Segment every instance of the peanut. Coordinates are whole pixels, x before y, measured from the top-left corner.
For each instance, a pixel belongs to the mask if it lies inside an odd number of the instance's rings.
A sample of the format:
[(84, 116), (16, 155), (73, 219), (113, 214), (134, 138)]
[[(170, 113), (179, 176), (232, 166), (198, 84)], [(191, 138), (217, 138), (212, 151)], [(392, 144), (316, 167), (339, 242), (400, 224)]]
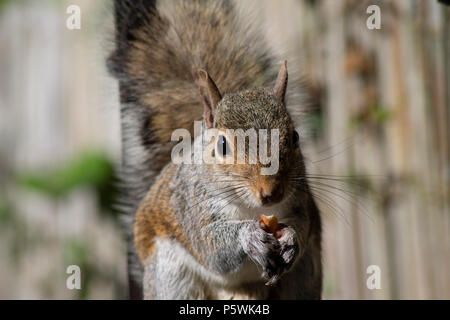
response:
[(265, 231), (273, 234), (277, 231), (278, 227), (278, 220), (276, 216), (274, 215), (269, 216), (261, 215), (260, 220), (260, 227)]

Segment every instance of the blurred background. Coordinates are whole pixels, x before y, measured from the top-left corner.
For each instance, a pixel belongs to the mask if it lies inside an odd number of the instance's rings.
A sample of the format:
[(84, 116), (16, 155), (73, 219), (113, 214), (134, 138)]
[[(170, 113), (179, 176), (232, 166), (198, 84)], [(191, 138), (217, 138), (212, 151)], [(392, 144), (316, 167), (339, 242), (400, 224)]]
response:
[[(244, 16), (252, 15), (258, 18), (271, 46), (289, 61), (290, 71), (302, 75), (311, 96), (305, 128), (301, 128), (309, 172), (318, 178), (311, 184), (322, 211), (325, 278), (323, 296), (328, 299), (450, 299), (450, 9), (434, 0), (359, 1), (355, 0), (247, 0), (238, 2)], [(127, 297), (126, 251), (119, 218), (114, 209), (116, 178), (120, 162), (120, 123), (117, 84), (105, 71), (105, 58), (112, 45), (113, 23), (110, 1), (68, 0), (0, 0), (0, 299), (118, 299)], [(81, 7), (81, 30), (70, 30), (66, 27), (67, 7), (73, 3)], [(66, 286), (68, 265), (77, 265), (81, 268), (82, 290), (69, 290)], [(374, 3), (381, 8), (381, 29), (368, 30), (366, 8)], [(369, 265), (380, 266), (382, 288), (370, 290), (366, 284)]]

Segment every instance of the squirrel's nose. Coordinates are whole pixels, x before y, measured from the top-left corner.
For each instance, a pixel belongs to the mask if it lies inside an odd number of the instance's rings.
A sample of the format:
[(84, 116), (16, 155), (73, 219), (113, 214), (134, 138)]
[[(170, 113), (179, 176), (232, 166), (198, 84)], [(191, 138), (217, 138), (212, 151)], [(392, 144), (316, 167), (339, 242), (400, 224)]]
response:
[(281, 201), (282, 200), (284, 191), (282, 186), (281, 185), (277, 185), (269, 190), (267, 189), (261, 188), (259, 192), (260, 200), (263, 205), (267, 205), (277, 203)]

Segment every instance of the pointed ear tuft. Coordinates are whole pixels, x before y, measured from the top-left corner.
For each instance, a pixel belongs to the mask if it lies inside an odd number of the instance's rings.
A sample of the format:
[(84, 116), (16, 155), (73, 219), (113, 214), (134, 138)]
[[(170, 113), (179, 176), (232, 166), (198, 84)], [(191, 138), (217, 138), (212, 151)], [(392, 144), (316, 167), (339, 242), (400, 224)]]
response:
[(285, 97), (287, 86), (288, 81), (287, 62), (288, 61), (284, 60), (281, 67), (277, 77), (275, 85), (273, 91), (274, 95), (284, 103), (285, 103)]
[(204, 117), (208, 128), (212, 128), (214, 121), (214, 109), (218, 102), (222, 99), (222, 95), (214, 82), (209, 75), (205, 70), (200, 69), (198, 72), (198, 77), (196, 81), (198, 87), (203, 100), (204, 108)]

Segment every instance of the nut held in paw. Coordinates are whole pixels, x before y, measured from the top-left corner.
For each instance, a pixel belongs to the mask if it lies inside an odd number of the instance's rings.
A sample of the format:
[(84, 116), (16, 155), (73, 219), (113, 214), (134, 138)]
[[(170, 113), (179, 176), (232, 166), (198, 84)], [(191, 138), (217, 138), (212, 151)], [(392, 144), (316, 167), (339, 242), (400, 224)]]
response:
[(278, 220), (276, 216), (274, 215), (269, 216), (261, 215), (260, 220), (260, 227), (265, 231), (273, 234), (277, 231), (278, 227)]

